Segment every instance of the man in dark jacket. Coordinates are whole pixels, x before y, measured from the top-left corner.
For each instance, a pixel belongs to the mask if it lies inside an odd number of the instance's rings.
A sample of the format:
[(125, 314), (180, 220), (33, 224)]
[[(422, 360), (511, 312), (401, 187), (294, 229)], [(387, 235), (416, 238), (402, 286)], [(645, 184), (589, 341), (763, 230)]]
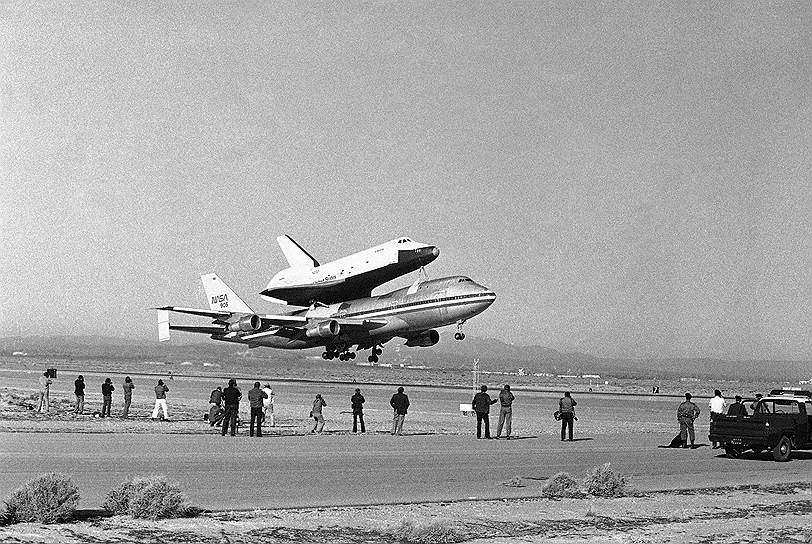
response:
[(236, 380), (231, 378), (228, 387), (224, 390), (222, 395), (225, 406), (225, 414), (223, 418), (222, 435), (224, 437), (230, 425), (231, 428), (230, 432), (231, 436), (235, 436), (239, 409), (239, 405), (242, 395), (241, 391), (238, 389)]
[(358, 433), (358, 421), (360, 420), (361, 433), (365, 433), (365, 425), (363, 417), (363, 406), (365, 399), (358, 388), (355, 388), (355, 394), (351, 397), (351, 401), (353, 416), (353, 433)]
[(565, 441), (565, 433), (568, 429), (568, 437), (569, 441), (573, 441), (573, 428), (575, 416), (574, 413), (574, 408), (577, 404), (571, 396), (570, 392), (565, 392), (563, 397), (559, 400), (559, 410), (561, 421), (561, 441)]
[(748, 415), (747, 409), (742, 402), (742, 397), (736, 394), (735, 398), (735, 402), (729, 406), (727, 414), (735, 416), (744, 416)]
[(80, 414), (83, 412), (84, 402), (84, 393), (85, 385), (83, 376), (79, 375), (75, 382), (75, 390), (76, 404), (75, 408), (74, 413)]
[(261, 425), (263, 414), (263, 400), (269, 396), (261, 388), (261, 382), (255, 382), (254, 387), (249, 391), (248, 396), (250, 407), (250, 417), (249, 436), (254, 436), (254, 425), (256, 421), (256, 437), (262, 437)]
[(487, 392), (487, 386), (483, 385), (481, 387), (481, 391), (474, 396), (472, 402), (472, 407), (476, 413), (477, 419), (477, 439), (482, 438), (482, 422), (484, 421), (486, 439), (491, 439), (489, 428), (489, 413), (490, 405), (496, 403), (499, 399), (491, 399)]
[(402, 435), (402, 429), (405, 417), (410, 403), (408, 397), (404, 392), (404, 387), (398, 387), (397, 393), (393, 395), (390, 400), (390, 404), (393, 408), (394, 412), (393, 417), (393, 422), (392, 435)]
[(122, 415), (123, 418), (128, 418), (129, 409), (131, 405), (132, 401), (132, 397), (133, 391), (135, 387), (133, 382), (130, 376), (126, 376), (123, 384), (124, 402), (124, 407)]
[(110, 378), (106, 378), (101, 388), (102, 390), (103, 404), (100, 417), (110, 417), (112, 401), (112, 393), (115, 389)]

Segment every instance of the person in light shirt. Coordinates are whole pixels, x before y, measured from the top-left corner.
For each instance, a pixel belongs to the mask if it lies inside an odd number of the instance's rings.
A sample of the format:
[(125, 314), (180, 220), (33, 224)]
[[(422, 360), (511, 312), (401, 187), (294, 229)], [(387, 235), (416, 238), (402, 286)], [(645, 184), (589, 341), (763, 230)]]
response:
[[(715, 414), (725, 414), (727, 405), (725, 399), (724, 399), (720, 390), (716, 389), (714, 392), (714, 396), (710, 399), (709, 403), (710, 413), (710, 417), (712, 420), (715, 416)], [(713, 442), (712, 446), (714, 450), (722, 446), (717, 442)]]

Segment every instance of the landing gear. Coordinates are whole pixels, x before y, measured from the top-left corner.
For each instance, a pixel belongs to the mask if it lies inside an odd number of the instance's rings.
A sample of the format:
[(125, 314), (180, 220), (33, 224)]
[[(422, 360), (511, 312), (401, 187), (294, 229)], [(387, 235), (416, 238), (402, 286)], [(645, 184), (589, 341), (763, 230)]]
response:
[(464, 320), (457, 323), (457, 327), (458, 331), (454, 334), (454, 339), (459, 341), (464, 340), (465, 336), (465, 335), (462, 331), (462, 326), (465, 322)]
[(340, 353), (338, 356), (339, 360), (344, 361), (355, 359), (356, 355), (354, 352), (352, 352), (347, 351)]
[(349, 346), (339, 345), (337, 346), (327, 346), (325, 351), (322, 354), (322, 358), (326, 360), (332, 360), (337, 357), (341, 361), (346, 361), (355, 359), (357, 353), (353, 352), (349, 352)]
[(368, 362), (372, 363), (376, 363), (380, 360), (378, 356), (382, 354), (382, 349), (376, 345), (375, 344), (372, 348), (372, 353), (368, 358)]

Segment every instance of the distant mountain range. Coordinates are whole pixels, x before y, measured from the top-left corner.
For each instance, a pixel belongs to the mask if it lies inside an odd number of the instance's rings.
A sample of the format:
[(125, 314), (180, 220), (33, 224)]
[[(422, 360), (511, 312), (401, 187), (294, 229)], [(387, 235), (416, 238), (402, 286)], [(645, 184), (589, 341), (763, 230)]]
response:
[[(517, 346), (494, 339), (476, 338), (469, 335), (464, 341), (444, 340), (432, 348), (405, 348), (397, 339), (386, 344), (381, 361), (396, 364), (424, 365), (435, 368), (470, 369), (475, 358), (480, 359), (480, 369), (496, 371), (515, 371), (522, 367), (527, 373), (572, 374), (597, 374), (619, 378), (675, 378), (688, 377), (728, 379), (798, 380), (812, 378), (812, 361), (732, 361), (706, 358), (628, 359), (600, 358), (579, 352), (565, 353), (543, 346)], [(223, 360), (232, 358), (273, 359), (295, 363), (320, 354), (319, 350), (281, 350), (266, 348), (247, 349), (243, 346), (212, 341), (191, 343), (166, 343), (93, 336), (34, 336), (0, 338), (0, 355), (9, 356), (16, 352), (34, 356), (62, 358), (96, 358), (186, 360)], [(365, 361), (367, 352), (361, 352), (355, 361)]]

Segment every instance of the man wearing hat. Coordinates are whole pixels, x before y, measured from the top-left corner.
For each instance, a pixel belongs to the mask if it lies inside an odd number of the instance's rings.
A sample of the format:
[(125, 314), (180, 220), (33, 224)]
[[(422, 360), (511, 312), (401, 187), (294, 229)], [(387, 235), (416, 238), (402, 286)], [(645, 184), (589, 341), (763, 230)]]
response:
[(694, 447), (695, 436), (694, 425), (694, 420), (700, 415), (700, 410), (696, 404), (691, 401), (692, 395), (689, 393), (685, 393), (685, 401), (679, 405), (677, 412), (677, 416), (680, 427), (680, 437), (683, 449), (688, 447), (687, 441), (690, 437), (690, 446)]
[(360, 420), (361, 433), (365, 433), (365, 426), (363, 416), (363, 404), (365, 400), (359, 388), (355, 388), (355, 393), (351, 398), (352, 411), (353, 415), (353, 433), (358, 433), (358, 421)]

